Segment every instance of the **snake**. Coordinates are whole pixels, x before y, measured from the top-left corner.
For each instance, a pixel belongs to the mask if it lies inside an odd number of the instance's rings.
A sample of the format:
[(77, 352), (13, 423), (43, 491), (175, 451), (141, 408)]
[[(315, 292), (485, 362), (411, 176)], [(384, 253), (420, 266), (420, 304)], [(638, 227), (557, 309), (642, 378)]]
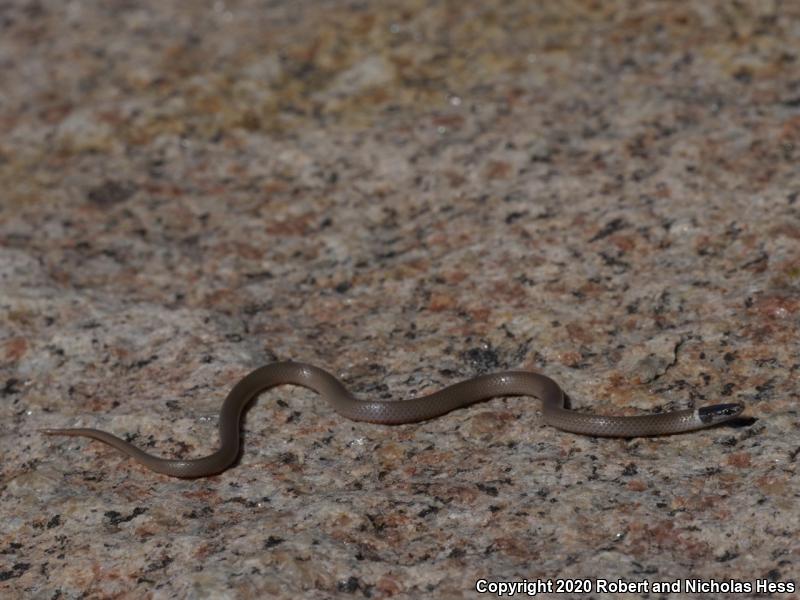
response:
[(172, 477), (189, 479), (217, 475), (233, 465), (240, 452), (240, 420), (245, 409), (255, 397), (269, 388), (286, 384), (301, 386), (317, 392), (341, 415), (352, 420), (387, 425), (395, 425), (424, 421), (490, 398), (505, 396), (533, 396), (541, 400), (543, 420), (546, 424), (565, 431), (592, 436), (628, 438), (673, 434), (707, 428), (736, 418), (744, 409), (743, 403), (725, 403), (674, 411), (631, 416), (608, 416), (574, 411), (566, 407), (566, 395), (554, 380), (538, 372), (517, 370), (496, 372), (477, 376), (448, 386), (431, 394), (404, 400), (361, 400), (352, 395), (338, 378), (321, 368), (303, 362), (283, 361), (265, 365), (255, 369), (236, 383), (222, 403), (218, 421), (220, 444), (215, 452), (200, 458), (178, 459), (164, 458), (147, 453), (136, 446), (106, 431), (87, 428), (43, 429), (42, 433), (49, 435), (88, 437), (110, 445), (153, 471)]

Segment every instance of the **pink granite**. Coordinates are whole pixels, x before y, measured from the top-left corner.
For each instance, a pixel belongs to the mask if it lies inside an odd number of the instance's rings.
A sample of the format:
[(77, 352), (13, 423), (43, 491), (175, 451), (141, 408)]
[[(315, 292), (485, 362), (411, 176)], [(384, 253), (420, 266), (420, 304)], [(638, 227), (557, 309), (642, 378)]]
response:
[[(800, 8), (794, 3), (723, 2), (629, 3), (431, 2), (56, 2), (11, 0), (0, 4), (0, 594), (4, 598), (477, 598), (476, 581), (592, 580), (593, 592), (556, 597), (669, 597), (658, 592), (604, 593), (595, 581), (797, 584), (800, 559), (800, 417)], [(44, 438), (39, 428), (82, 425), (109, 429), (163, 456), (199, 456), (215, 447), (217, 407), (237, 377), (274, 358), (307, 360), (336, 372), (361, 396), (405, 398), (496, 368), (541, 369), (568, 389), (575, 408), (622, 415), (722, 402), (746, 402), (749, 418), (733, 426), (659, 439), (609, 440), (566, 434), (543, 425), (535, 399), (497, 399), (423, 424), (389, 427), (347, 422), (310, 391), (283, 386), (260, 396), (245, 421), (245, 450), (238, 466), (214, 478), (184, 482), (152, 473), (104, 445), (79, 438)], [(712, 587), (705, 593), (682, 589), (681, 597), (732, 597)], [(771, 598), (799, 598), (785, 587)]]

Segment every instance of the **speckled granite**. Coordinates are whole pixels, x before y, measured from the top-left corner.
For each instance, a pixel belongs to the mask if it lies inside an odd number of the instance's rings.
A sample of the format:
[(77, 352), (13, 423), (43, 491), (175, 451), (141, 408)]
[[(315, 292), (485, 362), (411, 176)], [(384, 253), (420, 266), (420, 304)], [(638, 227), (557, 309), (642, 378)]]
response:
[[(2, 598), (292, 598), (479, 597), (474, 582), (578, 578), (797, 582), (800, 562), (800, 417), (800, 7), (791, 2), (506, 2), (492, 9), (481, 2), (74, 2), (22, 0), (0, 3), (0, 590)], [(153, 474), (96, 441), (38, 436), (38, 427), (85, 425), (109, 429), (166, 456), (198, 456), (214, 448), (217, 407), (236, 378), (274, 358), (307, 360), (339, 373), (359, 395), (402, 398), (496, 368), (538, 368), (562, 383), (577, 408), (624, 415), (726, 401), (746, 401), (750, 420), (731, 427), (660, 439), (601, 440), (561, 433), (542, 424), (535, 400), (502, 398), (419, 425), (385, 427), (347, 422), (306, 389), (283, 387), (264, 394), (248, 413), (244, 456), (237, 467), (209, 480), (181, 481)], [(668, 597), (662, 593), (610, 594), (596, 591), (559, 597)]]

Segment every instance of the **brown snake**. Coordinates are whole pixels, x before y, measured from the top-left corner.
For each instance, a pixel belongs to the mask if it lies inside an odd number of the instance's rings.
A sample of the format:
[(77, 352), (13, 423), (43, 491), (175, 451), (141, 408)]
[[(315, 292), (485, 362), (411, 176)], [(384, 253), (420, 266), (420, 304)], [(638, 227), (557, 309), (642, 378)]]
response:
[(329, 402), (338, 413), (352, 420), (384, 424), (398, 424), (415, 422), (433, 418), (458, 408), (499, 396), (537, 396), (541, 401), (544, 422), (559, 429), (592, 436), (621, 437), (651, 436), (678, 433), (709, 427), (736, 418), (745, 407), (739, 403), (718, 404), (697, 408), (647, 415), (625, 417), (605, 416), (575, 412), (566, 408), (564, 393), (557, 383), (542, 374), (525, 371), (507, 371), (483, 375), (452, 385), (426, 396), (400, 401), (359, 400), (349, 393), (340, 380), (323, 369), (301, 362), (276, 362), (256, 369), (239, 381), (231, 390), (222, 405), (219, 418), (220, 448), (206, 457), (191, 459), (166, 459), (154, 456), (105, 431), (85, 428), (42, 430), (45, 434), (89, 437), (110, 445), (133, 458), (150, 469), (173, 477), (190, 478), (210, 476), (226, 470), (237, 458), (240, 446), (240, 419), (244, 409), (255, 397), (268, 388), (284, 384), (298, 385), (314, 390)]

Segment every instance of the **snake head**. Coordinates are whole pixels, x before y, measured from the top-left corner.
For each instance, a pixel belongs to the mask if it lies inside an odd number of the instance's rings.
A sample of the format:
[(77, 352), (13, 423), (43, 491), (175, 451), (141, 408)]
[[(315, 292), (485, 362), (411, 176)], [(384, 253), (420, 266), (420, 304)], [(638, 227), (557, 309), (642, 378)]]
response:
[(725, 403), (701, 407), (697, 409), (698, 417), (704, 424), (710, 425), (731, 420), (741, 414), (745, 406), (741, 403)]

